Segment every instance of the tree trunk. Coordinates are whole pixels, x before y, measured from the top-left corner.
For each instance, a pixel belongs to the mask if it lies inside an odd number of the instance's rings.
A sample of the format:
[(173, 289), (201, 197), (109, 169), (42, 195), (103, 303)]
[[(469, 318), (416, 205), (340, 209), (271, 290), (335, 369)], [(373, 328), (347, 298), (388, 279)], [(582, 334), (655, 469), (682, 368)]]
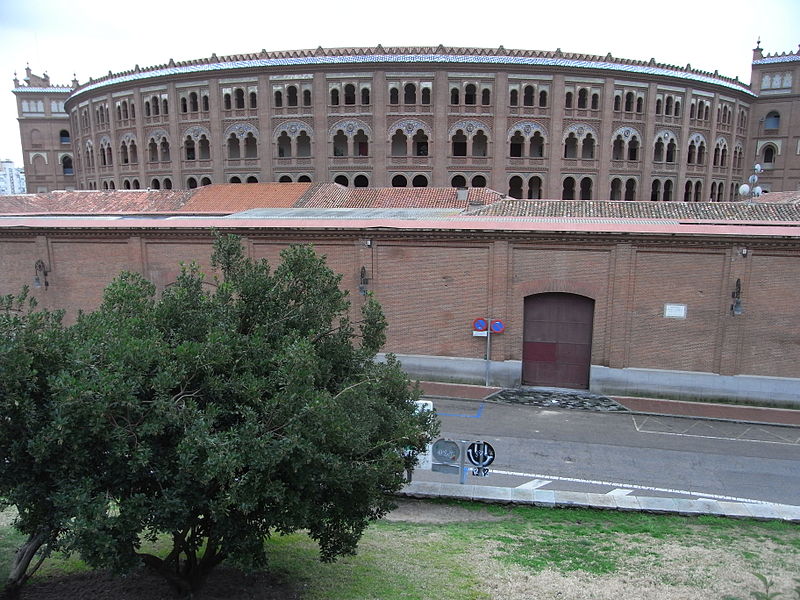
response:
[(34, 574), (41, 564), (44, 559), (45, 555), (41, 555), (37, 563), (29, 573), (28, 571), (31, 562), (35, 556), (46, 542), (48, 538), (47, 534), (41, 533), (29, 535), (28, 540), (21, 545), (16, 551), (11, 568), (3, 594), (2, 598), (7, 599), (11, 599), (18, 598), (20, 589), (29, 578)]

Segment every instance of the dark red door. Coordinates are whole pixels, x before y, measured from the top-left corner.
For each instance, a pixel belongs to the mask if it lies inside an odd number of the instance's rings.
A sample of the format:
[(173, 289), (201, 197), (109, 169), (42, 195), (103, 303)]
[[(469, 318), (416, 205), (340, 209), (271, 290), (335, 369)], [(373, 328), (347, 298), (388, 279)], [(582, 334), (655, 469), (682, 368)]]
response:
[(524, 327), (522, 384), (527, 385), (588, 389), (591, 352), (594, 300), (583, 296), (563, 293), (543, 293), (525, 298), (524, 313)]

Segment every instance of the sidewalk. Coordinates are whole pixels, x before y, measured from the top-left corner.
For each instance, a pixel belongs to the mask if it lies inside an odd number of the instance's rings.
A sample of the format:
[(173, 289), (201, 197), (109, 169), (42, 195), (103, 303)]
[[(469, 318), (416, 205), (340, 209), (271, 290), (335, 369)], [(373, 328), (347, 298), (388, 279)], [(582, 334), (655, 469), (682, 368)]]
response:
[[(740, 405), (681, 401), (645, 398), (639, 398), (613, 396), (610, 397), (633, 413), (728, 420), (753, 423), (783, 425), (800, 427), (800, 410), (785, 409)], [(457, 398), (472, 400), (482, 400), (502, 390), (502, 388), (437, 382), (420, 382), (424, 395), (434, 397)]]

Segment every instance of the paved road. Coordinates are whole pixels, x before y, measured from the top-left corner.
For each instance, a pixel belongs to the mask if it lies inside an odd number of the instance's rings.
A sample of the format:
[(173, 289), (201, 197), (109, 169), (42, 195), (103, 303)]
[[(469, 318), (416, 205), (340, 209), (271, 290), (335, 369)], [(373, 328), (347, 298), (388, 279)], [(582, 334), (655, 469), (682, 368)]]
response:
[[(521, 405), (436, 398), (434, 403), (442, 422), (442, 436), (450, 439), (483, 440), (491, 443), (498, 455), (488, 477), (469, 477), (468, 483), (498, 486), (583, 491), (598, 493), (771, 502), (800, 505), (800, 428), (759, 425), (671, 417), (605, 413), (573, 410), (553, 410)], [(415, 481), (457, 482), (457, 475), (416, 471)]]

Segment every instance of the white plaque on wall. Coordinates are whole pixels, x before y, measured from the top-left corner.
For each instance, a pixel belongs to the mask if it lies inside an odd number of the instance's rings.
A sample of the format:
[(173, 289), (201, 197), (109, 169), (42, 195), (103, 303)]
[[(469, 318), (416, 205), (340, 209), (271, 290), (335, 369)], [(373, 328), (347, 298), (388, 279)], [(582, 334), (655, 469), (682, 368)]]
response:
[(663, 316), (666, 318), (681, 319), (685, 319), (687, 315), (687, 305), (683, 304), (672, 304), (668, 303), (664, 305), (664, 311)]

